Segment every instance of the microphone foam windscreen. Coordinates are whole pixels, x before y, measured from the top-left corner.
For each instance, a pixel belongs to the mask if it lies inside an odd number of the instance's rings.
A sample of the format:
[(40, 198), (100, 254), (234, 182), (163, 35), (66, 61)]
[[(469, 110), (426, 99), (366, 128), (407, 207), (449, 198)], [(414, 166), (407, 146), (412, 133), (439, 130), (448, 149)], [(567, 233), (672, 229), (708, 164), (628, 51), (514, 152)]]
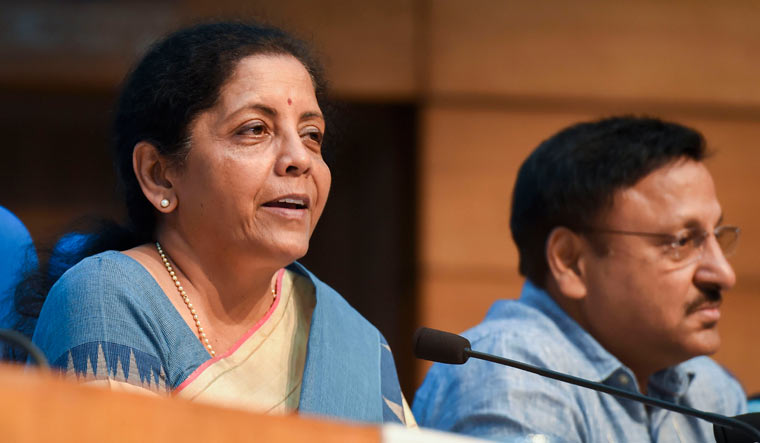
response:
[(417, 358), (443, 363), (452, 364), (462, 364), (466, 362), (469, 357), (465, 351), (470, 349), (470, 342), (464, 337), (451, 333), (424, 327), (421, 327), (415, 332), (413, 340), (414, 346), (414, 353)]
[[(751, 443), (757, 440), (744, 432), (740, 430), (727, 428), (719, 425), (714, 425), (713, 429), (715, 438), (717, 443)], [(754, 412), (731, 417), (748, 424), (756, 429), (760, 429), (760, 413)]]

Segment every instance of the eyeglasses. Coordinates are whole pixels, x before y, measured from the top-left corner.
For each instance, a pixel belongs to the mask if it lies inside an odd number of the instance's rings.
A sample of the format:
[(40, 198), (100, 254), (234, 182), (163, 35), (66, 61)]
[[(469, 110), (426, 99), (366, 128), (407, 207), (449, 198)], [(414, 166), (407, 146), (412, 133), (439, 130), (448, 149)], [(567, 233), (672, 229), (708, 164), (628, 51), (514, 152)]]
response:
[[(584, 232), (650, 237), (662, 240), (663, 245), (667, 248), (666, 253), (670, 259), (678, 263), (685, 263), (697, 260), (702, 257), (705, 243), (710, 233), (703, 230), (689, 230), (677, 235), (662, 233), (655, 233), (637, 232), (595, 228), (580, 229)], [(735, 252), (741, 228), (734, 226), (721, 225), (715, 228), (713, 233), (725, 257), (729, 257)]]

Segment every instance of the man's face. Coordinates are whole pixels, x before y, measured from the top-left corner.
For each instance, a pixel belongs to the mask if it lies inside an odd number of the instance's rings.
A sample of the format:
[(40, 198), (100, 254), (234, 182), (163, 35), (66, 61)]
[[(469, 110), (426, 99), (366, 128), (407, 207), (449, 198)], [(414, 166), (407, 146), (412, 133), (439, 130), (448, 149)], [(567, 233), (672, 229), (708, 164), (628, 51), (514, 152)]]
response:
[(587, 295), (582, 301), (582, 322), (602, 345), (633, 370), (655, 371), (699, 355), (715, 353), (720, 343), (717, 325), (720, 314), (721, 291), (732, 287), (735, 282), (735, 274), (723, 254), (713, 232), (723, 219), (711, 176), (703, 164), (689, 160), (679, 160), (654, 171), (632, 187), (621, 190), (615, 194), (612, 208), (601, 217), (596, 227), (614, 230), (682, 235), (689, 232), (710, 232), (699, 253), (692, 260), (678, 261), (669, 256), (670, 242), (661, 238), (629, 235), (597, 234), (597, 240), (606, 246), (606, 253), (587, 253), (584, 272)]

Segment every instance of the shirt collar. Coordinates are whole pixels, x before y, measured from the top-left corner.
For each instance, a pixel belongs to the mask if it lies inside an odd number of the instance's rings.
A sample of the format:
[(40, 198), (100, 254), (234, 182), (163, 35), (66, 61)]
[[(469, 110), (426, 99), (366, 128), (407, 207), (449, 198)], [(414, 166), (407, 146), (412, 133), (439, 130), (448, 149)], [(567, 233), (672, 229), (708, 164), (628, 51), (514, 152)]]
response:
[(603, 381), (610, 377), (614, 372), (623, 366), (621, 362), (606, 350), (585, 330), (561, 308), (547, 292), (534, 285), (531, 281), (527, 280), (523, 287), (520, 298), (521, 303), (539, 310), (552, 320), (582, 355), (587, 363), (584, 375), (596, 381)]
[(687, 390), (695, 376), (695, 372), (684, 368), (682, 364), (680, 364), (660, 371), (651, 376), (649, 380), (649, 387), (652, 393), (657, 392), (661, 396), (665, 398), (678, 398), (686, 394)]

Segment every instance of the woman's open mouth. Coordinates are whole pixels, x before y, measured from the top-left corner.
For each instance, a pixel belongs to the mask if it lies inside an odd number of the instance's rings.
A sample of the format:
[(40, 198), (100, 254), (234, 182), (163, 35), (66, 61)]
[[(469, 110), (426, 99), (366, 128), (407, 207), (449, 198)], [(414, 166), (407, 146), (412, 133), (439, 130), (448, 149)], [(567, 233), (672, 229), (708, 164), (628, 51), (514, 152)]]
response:
[(308, 209), (308, 198), (289, 197), (285, 197), (262, 204), (267, 207), (279, 208), (292, 209)]
[(310, 204), (309, 197), (302, 195), (287, 195), (275, 199), (265, 203), (261, 206), (266, 209), (266, 211), (288, 219), (299, 219), (304, 218), (309, 211)]

